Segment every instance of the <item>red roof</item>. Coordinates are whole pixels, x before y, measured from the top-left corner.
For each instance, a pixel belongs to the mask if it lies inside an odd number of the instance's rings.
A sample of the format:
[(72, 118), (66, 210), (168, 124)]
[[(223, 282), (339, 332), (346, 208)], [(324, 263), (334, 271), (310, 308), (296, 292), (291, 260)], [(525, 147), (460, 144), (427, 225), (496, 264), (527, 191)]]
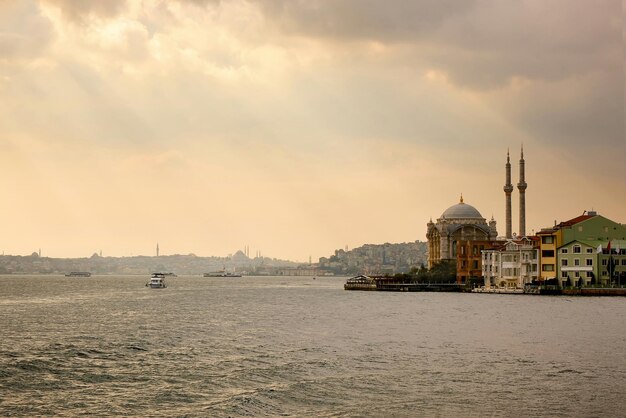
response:
[(596, 215), (582, 215), (580, 216), (579, 216), (564, 222), (561, 222), (558, 226), (562, 227), (566, 227), (571, 226), (591, 218), (595, 216)]

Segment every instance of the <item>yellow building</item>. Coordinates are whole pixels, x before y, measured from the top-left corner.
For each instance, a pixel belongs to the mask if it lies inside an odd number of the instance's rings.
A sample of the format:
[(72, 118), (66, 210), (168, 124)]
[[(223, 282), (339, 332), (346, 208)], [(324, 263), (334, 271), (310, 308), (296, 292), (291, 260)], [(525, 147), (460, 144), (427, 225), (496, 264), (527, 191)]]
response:
[(540, 281), (555, 279), (557, 274), (557, 248), (562, 245), (562, 230), (557, 226), (550, 228), (542, 229), (537, 235), (540, 239), (540, 255), (539, 278)]
[[(605, 219), (598, 216), (596, 212), (590, 211), (582, 215), (561, 223), (557, 224), (550, 228), (543, 228), (537, 235), (540, 239), (540, 273), (539, 280), (542, 281), (553, 279), (558, 279), (558, 258), (557, 249), (561, 247), (564, 243), (564, 232), (568, 232), (572, 231), (574, 226), (592, 218)], [(577, 227), (582, 231), (583, 227)], [(594, 238), (598, 237), (590, 237), (589, 239)], [(570, 236), (569, 240), (573, 239)]]

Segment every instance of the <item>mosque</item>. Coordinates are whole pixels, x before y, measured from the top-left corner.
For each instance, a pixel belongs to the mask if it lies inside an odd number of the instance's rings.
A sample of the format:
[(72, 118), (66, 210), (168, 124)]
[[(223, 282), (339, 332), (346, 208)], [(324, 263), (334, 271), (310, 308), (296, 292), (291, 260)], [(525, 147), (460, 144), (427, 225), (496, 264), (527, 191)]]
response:
[(429, 252), (428, 263), (429, 268), (442, 261), (456, 260), (457, 256), (457, 245), (459, 241), (492, 241), (497, 238), (496, 221), (492, 218), (488, 223), (476, 208), (464, 202), (462, 195), (459, 203), (450, 207), (444, 211), (440, 218), (434, 223), (430, 220), (427, 225), (427, 235)]
[[(435, 223), (431, 219), (427, 224), (428, 254), (428, 265), (429, 269), (439, 262), (446, 261), (459, 261), (464, 265), (456, 267), (465, 269), (467, 261), (468, 276), (474, 275), (471, 271), (480, 272), (480, 251), (489, 247), (498, 237), (496, 222), (493, 218), (488, 222), (476, 208), (464, 202), (462, 195), (459, 202), (445, 210)], [(525, 237), (525, 191), (527, 187), (525, 180), (525, 163), (522, 147), (520, 163), (520, 180), (517, 186), (519, 192), (520, 204), (519, 208), (520, 214), (520, 226), (519, 237)], [(506, 239), (512, 239), (511, 200), (511, 193), (513, 189), (511, 182), (511, 167), (509, 154), (507, 150), (506, 181), (504, 188), (506, 199)]]

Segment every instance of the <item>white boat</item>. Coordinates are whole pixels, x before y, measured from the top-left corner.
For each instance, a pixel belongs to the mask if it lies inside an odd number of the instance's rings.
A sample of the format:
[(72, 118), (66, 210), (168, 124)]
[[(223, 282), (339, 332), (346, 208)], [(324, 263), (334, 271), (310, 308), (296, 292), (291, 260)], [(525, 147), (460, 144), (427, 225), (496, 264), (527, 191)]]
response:
[(167, 286), (165, 282), (165, 274), (161, 273), (153, 273), (151, 277), (150, 281), (145, 285), (151, 288), (166, 288)]

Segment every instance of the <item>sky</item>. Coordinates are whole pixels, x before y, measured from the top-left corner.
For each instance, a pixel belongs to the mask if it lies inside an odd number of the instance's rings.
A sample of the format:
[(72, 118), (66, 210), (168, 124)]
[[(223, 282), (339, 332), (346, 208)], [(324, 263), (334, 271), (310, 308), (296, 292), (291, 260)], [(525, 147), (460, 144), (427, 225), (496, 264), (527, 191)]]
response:
[[(522, 143), (526, 161), (526, 229), (529, 234), (592, 209), (617, 222), (626, 223), (625, 57), (624, 26), (626, 0), (393, 0), (111, 0), (91, 3), (80, 0), (0, 0), (0, 232), (0, 251), (23, 256), (39, 250), (49, 257), (85, 257), (100, 251), (106, 256), (153, 255), (158, 241), (162, 254), (228, 255), (249, 245), (251, 255), (303, 261), (333, 254), (335, 249), (371, 244), (425, 241), (426, 224), (462, 198), (488, 219), (495, 217), (500, 235), (505, 233), (504, 165), (510, 148), (514, 185), (518, 180), (518, 161)], [(518, 193), (513, 191), (513, 231), (518, 230)]]

